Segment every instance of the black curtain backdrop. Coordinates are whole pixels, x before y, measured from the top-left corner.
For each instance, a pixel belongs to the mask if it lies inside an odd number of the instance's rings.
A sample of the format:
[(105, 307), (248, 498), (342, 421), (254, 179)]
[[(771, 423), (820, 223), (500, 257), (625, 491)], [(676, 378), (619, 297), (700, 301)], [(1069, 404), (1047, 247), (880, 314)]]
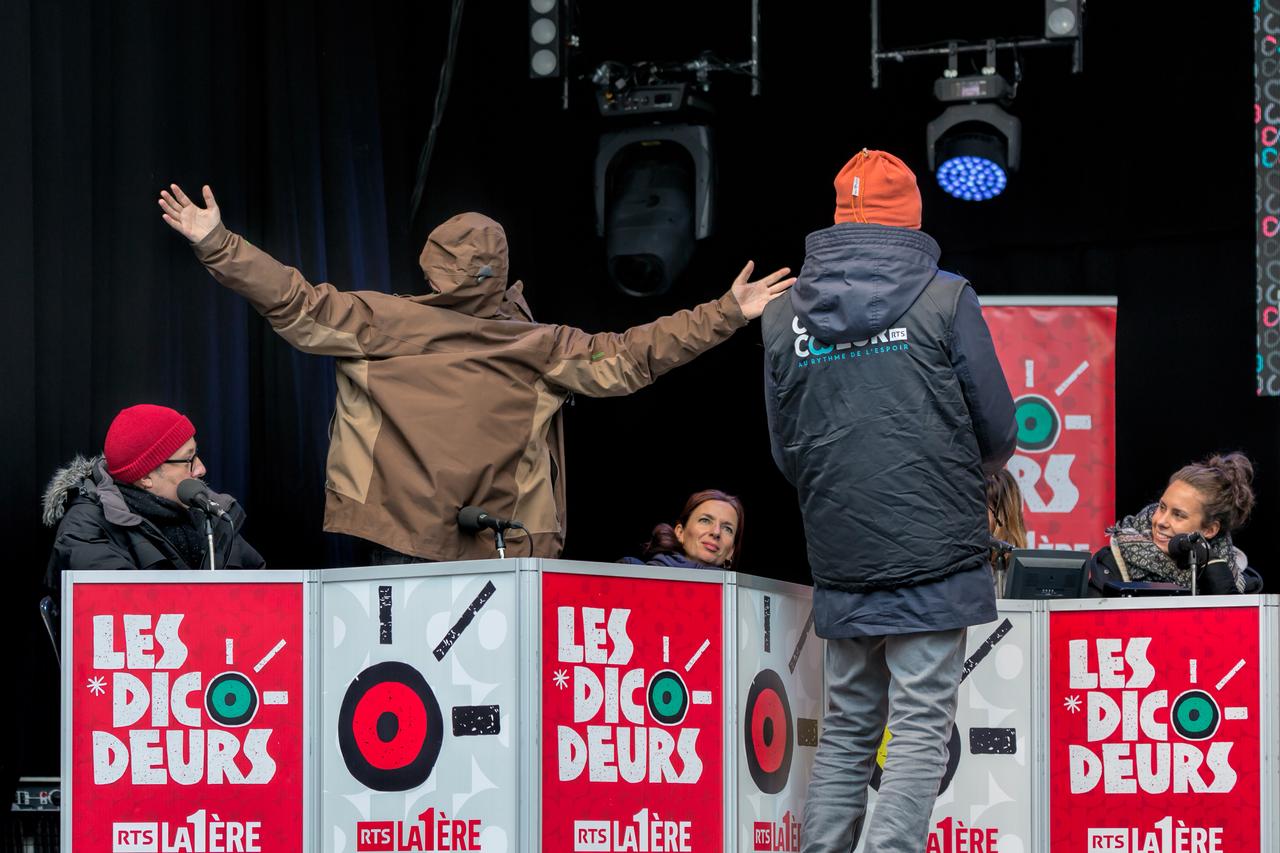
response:
[[(0, 5), (0, 188), (5, 416), (0, 419), (0, 507), (7, 522), (10, 586), (4, 612), (15, 683), (26, 686), (1, 757), (5, 773), (57, 774), (57, 669), (34, 606), (53, 533), (39, 524), (40, 494), (53, 471), (77, 453), (97, 453), (112, 415), (143, 400), (171, 405), (192, 417), (211, 484), (240, 497), (250, 515), (246, 534), (274, 568), (323, 568), (360, 562), (359, 548), (320, 531), (328, 421), (333, 407), (333, 362), (292, 352), (243, 301), (218, 288), (159, 217), (157, 191), (176, 180), (194, 197), (204, 181), (214, 186), (227, 224), (313, 280), (400, 293), (419, 290), (418, 251), (428, 229), (457, 211), (481, 210), (507, 225), (513, 266), (539, 319), (617, 331), (722, 293), (748, 257), (762, 270), (802, 264), (804, 234), (831, 222), (833, 175), (858, 147), (881, 147), (903, 155), (922, 179), (925, 227), (944, 247), (944, 266), (970, 277), (980, 294), (1102, 294), (1119, 296), (1117, 506), (1125, 514), (1156, 498), (1173, 469), (1215, 450), (1244, 449), (1257, 463), (1258, 513), (1237, 539), (1264, 574), (1280, 563), (1280, 550), (1266, 533), (1278, 501), (1277, 401), (1255, 397), (1251, 11), (1243, 5), (1181, 18), (1130, 4), (1096, 4), (1088, 18), (1085, 74), (1071, 77), (1067, 51), (1026, 51), (1015, 113), (1024, 120), (1023, 168), (1000, 199), (978, 206), (951, 201), (934, 187), (925, 165), (924, 124), (941, 110), (929, 93), (942, 63), (887, 64), (881, 90), (870, 89), (867, 5), (763, 2), (764, 95), (751, 99), (742, 80), (717, 84), (718, 224), (667, 297), (631, 300), (607, 286), (590, 193), (597, 122), (582, 91), (565, 113), (558, 84), (527, 80), (526, 13), (520, 4), (471, 0), (464, 13), (451, 92), (419, 217), (410, 222), (407, 209), (444, 54), (449, 4), (73, 2), (69, 0), (8, 0)], [(570, 558), (612, 561), (636, 550), (656, 521), (670, 520), (690, 491), (714, 486), (741, 495), (746, 506), (742, 571), (798, 581), (808, 577), (795, 495), (771, 464), (760, 397), (760, 337), (754, 328), (628, 399), (578, 400), (567, 411)], [(704, 11), (663, 0), (578, 4), (585, 53), (597, 60), (688, 59), (707, 47), (732, 60), (746, 57), (749, 2), (719, 3)], [(895, 47), (949, 37), (1039, 34), (1041, 3), (1009, 0), (971, 20), (912, 7), (884, 11), (884, 40)]]

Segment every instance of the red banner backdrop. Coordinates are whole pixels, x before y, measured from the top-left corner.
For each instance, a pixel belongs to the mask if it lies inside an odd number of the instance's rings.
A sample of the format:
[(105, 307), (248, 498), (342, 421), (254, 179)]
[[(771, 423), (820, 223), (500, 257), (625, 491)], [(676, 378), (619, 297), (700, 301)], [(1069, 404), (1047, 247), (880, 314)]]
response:
[[(1247, 853), (1261, 849), (1259, 609), (1245, 606), (1156, 610), (1097, 610), (1050, 613), (1049, 695), (1050, 835), (1052, 853), (1177, 853), (1184, 851)], [(1230, 638), (1230, 642), (1206, 642), (1205, 637)]]
[(1091, 550), (1105, 543), (1104, 529), (1115, 522), (1115, 348), (1116, 308), (1112, 305), (1047, 305), (1001, 304), (999, 297), (983, 300), (983, 313), (1016, 405), (1018, 447), (1007, 467), (1015, 476), (1023, 494), (1028, 547)]
[(673, 853), (721, 851), (724, 839), (722, 586), (715, 584), (546, 573), (542, 580), (542, 850)]
[(72, 741), (72, 837), (75, 851), (120, 853), (301, 851), (303, 846), (303, 601), (301, 584), (77, 584), (74, 588), (74, 637), (70, 700), (74, 723)]

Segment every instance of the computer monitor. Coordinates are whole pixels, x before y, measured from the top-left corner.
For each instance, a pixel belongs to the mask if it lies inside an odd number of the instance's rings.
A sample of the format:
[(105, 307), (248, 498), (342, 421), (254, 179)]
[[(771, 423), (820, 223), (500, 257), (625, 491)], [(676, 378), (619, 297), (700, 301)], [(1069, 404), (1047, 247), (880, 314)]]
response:
[(1016, 549), (1012, 552), (1005, 588), (1005, 598), (1021, 599), (1086, 598), (1088, 579), (1086, 563), (1090, 555), (1084, 552), (1040, 549)]

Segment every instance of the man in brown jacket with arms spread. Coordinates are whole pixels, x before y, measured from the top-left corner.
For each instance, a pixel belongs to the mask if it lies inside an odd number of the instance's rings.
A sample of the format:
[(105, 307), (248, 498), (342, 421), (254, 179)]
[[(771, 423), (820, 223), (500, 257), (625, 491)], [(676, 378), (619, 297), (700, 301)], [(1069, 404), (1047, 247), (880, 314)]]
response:
[[(247, 299), (286, 341), (302, 351), (337, 357), (337, 396), (327, 464), (325, 530), (357, 536), (404, 555), (435, 560), (479, 559), (493, 556), (493, 542), (460, 533), (454, 519), (460, 506), (481, 505), (496, 516), (519, 519), (528, 529), (533, 556), (558, 557), (564, 545), (565, 492), (560, 408), (570, 393), (607, 397), (631, 393), (728, 338), (792, 285), (786, 268), (749, 283), (750, 261), (721, 298), (620, 333), (591, 334), (568, 326), (534, 323), (519, 281), (508, 287), (507, 244), (502, 225), (478, 213), (458, 214), (431, 232), (419, 259), (430, 293), (407, 297), (309, 284), (298, 270), (283, 265), (222, 225), (219, 208), (209, 187), (203, 187), (205, 207), (198, 207), (175, 183), (159, 199), (165, 222), (192, 242), (194, 253), (219, 282)], [(514, 553), (524, 553), (523, 535), (513, 532), (510, 543)]]

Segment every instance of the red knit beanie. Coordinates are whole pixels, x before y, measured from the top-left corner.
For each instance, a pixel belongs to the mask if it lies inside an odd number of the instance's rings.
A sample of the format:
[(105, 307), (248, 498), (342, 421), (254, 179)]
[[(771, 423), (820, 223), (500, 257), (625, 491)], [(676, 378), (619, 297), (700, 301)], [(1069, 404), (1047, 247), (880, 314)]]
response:
[(836, 194), (835, 222), (860, 222), (919, 229), (921, 225), (921, 199), (914, 173), (898, 157), (883, 151), (863, 149), (842, 168), (834, 182)]
[(108, 473), (115, 479), (127, 483), (133, 483), (143, 478), (168, 458), (195, 434), (195, 428), (187, 417), (170, 408), (149, 404), (140, 404), (122, 410), (114, 419), (108, 429), (104, 445)]

